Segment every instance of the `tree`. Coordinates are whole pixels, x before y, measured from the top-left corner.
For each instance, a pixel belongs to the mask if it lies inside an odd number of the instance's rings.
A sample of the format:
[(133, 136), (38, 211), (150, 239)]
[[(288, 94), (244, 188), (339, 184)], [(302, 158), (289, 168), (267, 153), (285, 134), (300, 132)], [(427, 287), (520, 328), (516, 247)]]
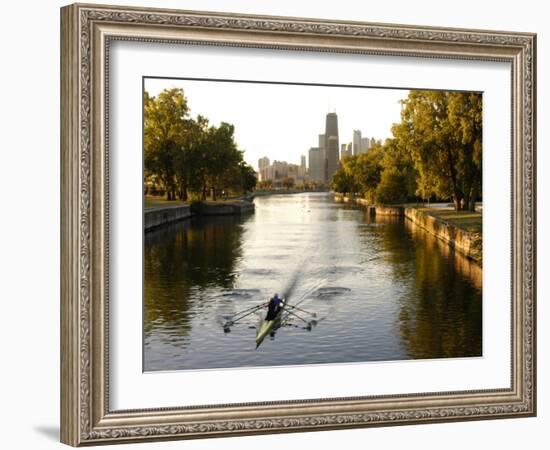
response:
[(294, 187), (295, 182), (294, 178), (290, 177), (286, 177), (282, 180), (282, 184), (287, 190), (293, 187)]
[(258, 188), (262, 189), (271, 190), (273, 187), (273, 180), (270, 179), (268, 180), (259, 181), (257, 184)]
[(425, 198), (435, 195), (441, 198), (451, 198), (457, 210), (463, 209), (463, 205), (472, 210), (476, 198), (481, 192), (481, 155), (482, 99), (481, 94), (438, 91), (411, 91), (407, 99), (402, 101), (401, 123), (393, 127), (392, 131), (400, 146), (407, 149), (418, 173), (417, 193)]
[(450, 125), (453, 131), (453, 140), (459, 148), (458, 172), (461, 177), (461, 185), (465, 207), (471, 211), (475, 211), (475, 201), (482, 193), (482, 95), (475, 93), (456, 93), (450, 95), (448, 111)]
[(331, 187), (334, 191), (339, 192), (345, 195), (348, 193), (357, 193), (360, 189), (360, 185), (357, 181), (356, 173), (357, 165), (357, 156), (349, 156), (340, 161), (340, 166), (334, 174), (332, 180)]
[(186, 119), (189, 109), (182, 89), (173, 88), (162, 92), (156, 97), (149, 96), (148, 92), (144, 92), (144, 164), (146, 175), (155, 174), (166, 190), (168, 200), (175, 200), (176, 190), (175, 170), (178, 154), (181, 150), (186, 130)]
[(241, 184), (242, 190), (245, 194), (254, 190), (257, 182), (257, 178), (256, 173), (253, 168), (253, 167), (243, 161), (239, 165), (240, 172), (241, 178)]
[(399, 141), (394, 138), (386, 140), (383, 146), (383, 154), (381, 162), (382, 170), (380, 177), (380, 181), (377, 187), (376, 196), (376, 201), (380, 203), (393, 203), (403, 201), (415, 197), (417, 189), (417, 184), (416, 180), (418, 175), (413, 162), (407, 150), (399, 145)]
[(376, 189), (380, 180), (383, 168), (381, 164), (384, 152), (383, 148), (380, 144), (376, 144), (369, 149), (367, 153), (361, 154), (357, 156), (356, 164), (354, 172), (355, 176), (355, 181), (359, 187), (362, 194), (370, 203), (376, 203)]
[[(211, 126), (208, 131), (205, 145), (204, 160), (207, 175), (206, 180), (212, 192), (213, 200), (216, 200), (216, 190), (220, 190), (230, 185), (233, 177), (232, 170), (236, 168), (243, 159), (242, 152), (238, 150), (234, 138), (234, 126), (228, 123), (222, 122), (219, 127)], [(207, 186), (206, 183), (203, 187), (203, 198), (205, 198)]]
[(185, 122), (185, 131), (180, 150), (177, 154), (175, 160), (175, 177), (179, 200), (188, 201), (188, 190), (197, 191), (201, 189), (202, 185), (200, 181), (205, 178), (204, 172), (206, 169), (203, 162), (205, 151), (205, 141), (208, 129), (208, 119), (200, 115), (195, 119), (187, 119)]
[(144, 92), (144, 192), (149, 192), (148, 185), (153, 186), (152, 192), (156, 193), (156, 186), (161, 184), (161, 191), (166, 192), (168, 200), (180, 199), (187, 200), (189, 192), (199, 195), (204, 201), (210, 191), (215, 201), (218, 192), (233, 190), (246, 193), (254, 189), (257, 183), (256, 174), (251, 166), (244, 162), (243, 155), (235, 140), (235, 126), (224, 121), (217, 126), (209, 124), (208, 119), (199, 115), (196, 119), (190, 118), (188, 105), (183, 90), (174, 88), (162, 91), (156, 98)]
[(376, 188), (376, 203), (398, 203), (406, 200), (406, 187), (404, 176), (400, 170), (397, 167), (393, 166), (384, 169), (381, 174), (381, 178)]

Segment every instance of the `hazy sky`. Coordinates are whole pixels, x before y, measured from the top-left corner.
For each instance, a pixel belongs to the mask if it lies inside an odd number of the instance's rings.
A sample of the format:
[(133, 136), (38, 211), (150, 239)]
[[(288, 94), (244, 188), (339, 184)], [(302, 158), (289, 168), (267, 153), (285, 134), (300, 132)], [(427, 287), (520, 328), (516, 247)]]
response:
[(309, 148), (318, 146), (318, 135), (324, 133), (326, 113), (335, 111), (338, 116), (340, 144), (351, 142), (353, 129), (360, 129), (363, 136), (385, 139), (391, 135), (390, 126), (400, 120), (400, 100), (407, 97), (409, 90), (266, 84), (162, 79), (145, 79), (145, 88), (150, 94), (155, 96), (164, 89), (175, 87), (182, 88), (188, 100), (191, 116), (195, 117), (200, 114), (208, 118), (211, 123), (216, 125), (223, 121), (234, 124), (236, 140), (240, 149), (245, 151), (245, 160), (257, 170), (259, 157), (268, 156), (271, 161), (275, 159), (300, 164), (300, 155), (307, 155)]

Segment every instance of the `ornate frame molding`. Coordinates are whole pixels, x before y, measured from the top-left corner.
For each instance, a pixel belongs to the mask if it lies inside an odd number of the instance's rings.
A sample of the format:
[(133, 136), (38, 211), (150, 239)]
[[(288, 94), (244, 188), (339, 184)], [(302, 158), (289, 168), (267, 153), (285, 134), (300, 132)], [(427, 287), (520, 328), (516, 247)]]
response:
[[(61, 205), (61, 292), (61, 441), (74, 446), (146, 440), (207, 437), (260, 433), (288, 432), (368, 426), (528, 416), (536, 414), (535, 291), (535, 235), (536, 231), (535, 190), (535, 134), (536, 38), (534, 34), (327, 21), (320, 20), (75, 4), (61, 9)], [(127, 40), (191, 43), (245, 47), (414, 56), (418, 57), (508, 61), (512, 66), (513, 131), (512, 218), (512, 388), (481, 391), (415, 394), (396, 396), (280, 402), (132, 411), (110, 411), (108, 393), (108, 194), (108, 111), (107, 107), (109, 42), (120, 39)]]

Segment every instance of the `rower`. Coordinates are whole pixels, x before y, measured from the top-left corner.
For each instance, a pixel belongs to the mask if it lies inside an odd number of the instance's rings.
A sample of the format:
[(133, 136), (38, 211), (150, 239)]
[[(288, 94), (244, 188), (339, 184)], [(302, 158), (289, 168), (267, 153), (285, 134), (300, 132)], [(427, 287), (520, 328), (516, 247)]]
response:
[(274, 320), (281, 307), (282, 303), (282, 301), (279, 297), (277, 293), (270, 300), (268, 304), (268, 311), (265, 320), (269, 321)]

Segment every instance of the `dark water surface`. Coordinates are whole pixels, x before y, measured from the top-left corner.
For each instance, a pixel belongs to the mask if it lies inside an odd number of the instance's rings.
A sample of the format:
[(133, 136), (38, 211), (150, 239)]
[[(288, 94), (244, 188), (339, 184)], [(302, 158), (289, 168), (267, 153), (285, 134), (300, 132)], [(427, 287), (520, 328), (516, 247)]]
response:
[[(146, 233), (144, 253), (144, 371), (240, 367), (482, 356), (482, 318), (481, 269), (403, 218), (382, 217), (370, 218), (364, 210), (334, 203), (328, 194), (312, 193), (256, 198), (256, 213), (241, 217), (229, 216), (196, 218)], [(275, 291), (281, 294), (291, 287), (290, 303), (317, 314), (317, 323), (309, 332), (298, 317), (290, 316), (289, 322), (255, 350), (255, 328), (261, 320), (261, 314), (252, 314), (224, 334), (223, 323), (232, 314), (267, 300)]]

